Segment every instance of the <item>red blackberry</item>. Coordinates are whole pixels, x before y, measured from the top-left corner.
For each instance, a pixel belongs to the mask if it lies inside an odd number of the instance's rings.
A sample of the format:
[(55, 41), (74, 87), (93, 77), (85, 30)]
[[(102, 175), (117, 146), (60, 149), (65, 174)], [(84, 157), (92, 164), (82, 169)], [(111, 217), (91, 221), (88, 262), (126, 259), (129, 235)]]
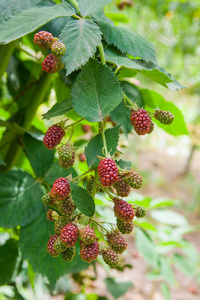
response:
[(124, 222), (121, 220), (117, 218), (117, 227), (119, 231), (123, 234), (130, 234), (133, 230), (134, 227), (132, 221), (128, 222)]
[(81, 240), (80, 243), (80, 255), (82, 260), (89, 263), (95, 260), (96, 260), (97, 257), (99, 253), (99, 245), (97, 241), (94, 242), (94, 243), (87, 245), (83, 244)]
[(64, 251), (61, 253), (61, 255), (64, 261), (68, 262), (72, 261), (75, 255), (76, 251), (75, 247), (71, 248), (68, 248)]
[(138, 135), (143, 135), (149, 132), (150, 127), (151, 119), (149, 116), (149, 115), (146, 110), (139, 108), (139, 109), (131, 111), (131, 115), (130, 119), (132, 126), (133, 124), (134, 129)]
[(165, 125), (169, 125), (173, 122), (174, 118), (175, 118), (173, 114), (168, 111), (165, 111), (158, 109), (157, 108), (154, 112), (154, 117), (161, 123)]
[(37, 33), (36, 33), (34, 37), (34, 43), (42, 49), (50, 49), (52, 44), (53, 44), (54, 40), (54, 38), (52, 34), (46, 31), (41, 31)]
[(129, 174), (128, 179), (127, 177), (127, 181), (132, 188), (136, 189), (140, 189), (142, 186), (143, 180), (142, 176), (138, 173), (134, 171), (130, 171)]
[(44, 72), (50, 73), (54, 73), (60, 71), (63, 67), (63, 66), (62, 62), (60, 58), (53, 55), (54, 54), (49, 54), (44, 60), (42, 63), (42, 68)]
[(65, 243), (62, 241), (60, 235), (56, 240), (54, 244), (54, 248), (57, 253), (60, 253), (66, 250), (66, 248), (67, 248)]
[(73, 146), (70, 144), (66, 144), (59, 148), (58, 149), (59, 159), (59, 163), (62, 168), (67, 169), (74, 165), (75, 157), (75, 152)]
[(101, 184), (105, 186), (112, 186), (114, 182), (116, 182), (118, 179), (118, 169), (116, 164), (113, 159), (108, 158), (104, 158), (106, 159), (101, 160), (98, 167), (98, 171), (100, 179)]
[(150, 128), (147, 134), (149, 134), (153, 132), (154, 128), (154, 124), (151, 120), (150, 127)]
[(60, 217), (56, 220), (55, 221), (54, 226), (54, 230), (55, 234), (56, 234), (60, 235), (60, 231), (66, 224), (67, 226), (68, 220), (64, 217)]
[(51, 196), (50, 193), (48, 193), (44, 195), (41, 199), (41, 200), (44, 205), (50, 205), (54, 204), (54, 201)]
[(67, 198), (61, 201), (57, 202), (59, 214), (60, 213), (63, 217), (68, 218), (72, 215), (75, 208), (74, 203), (71, 198)]
[(116, 189), (117, 193), (117, 195), (123, 197), (127, 197), (129, 194), (131, 190), (131, 188), (126, 179), (126, 176), (123, 174), (118, 174), (118, 180), (114, 183), (113, 187)]
[(67, 179), (63, 177), (59, 177), (54, 183), (51, 189), (51, 197), (56, 200), (63, 200), (67, 198), (71, 190), (70, 186)]
[(124, 252), (127, 248), (127, 244), (123, 236), (121, 235), (117, 232), (110, 232), (112, 233), (108, 233), (106, 236), (107, 241), (109, 245), (112, 249), (113, 250), (117, 253), (120, 254)]
[(139, 207), (141, 206), (137, 207), (135, 210), (135, 216), (138, 218), (142, 218), (146, 215), (146, 211), (145, 207), (141, 207), (143, 206)]
[(61, 141), (65, 134), (65, 131), (59, 126), (55, 124), (48, 128), (48, 129), (43, 139), (43, 142), (47, 149), (51, 150), (52, 149), (56, 147)]
[(55, 41), (51, 46), (51, 50), (52, 54), (58, 57), (62, 56), (65, 52), (65, 44), (61, 43), (63, 42)]
[(54, 246), (55, 242), (58, 237), (58, 235), (52, 235), (49, 240), (47, 244), (47, 251), (51, 256), (55, 257), (59, 255), (59, 253), (55, 251), (57, 250), (54, 249)]
[(106, 250), (101, 251), (101, 254), (103, 258), (104, 262), (112, 268), (116, 268), (118, 266), (119, 260), (118, 255), (114, 251), (110, 249), (106, 249)]
[(133, 220), (135, 214), (134, 213), (134, 209), (132, 205), (128, 203), (124, 200), (116, 198), (113, 199), (114, 203), (114, 212), (116, 217), (124, 222), (129, 222)]
[(78, 239), (79, 233), (78, 228), (75, 224), (71, 223), (68, 223), (67, 225), (62, 228), (60, 232), (61, 232), (61, 240), (65, 243), (67, 247), (74, 247), (74, 246)]
[(79, 234), (80, 232), (80, 238), (83, 243), (84, 244), (86, 245), (94, 243), (97, 238), (95, 233), (93, 229), (91, 227), (87, 226), (85, 227), (81, 229), (80, 228)]

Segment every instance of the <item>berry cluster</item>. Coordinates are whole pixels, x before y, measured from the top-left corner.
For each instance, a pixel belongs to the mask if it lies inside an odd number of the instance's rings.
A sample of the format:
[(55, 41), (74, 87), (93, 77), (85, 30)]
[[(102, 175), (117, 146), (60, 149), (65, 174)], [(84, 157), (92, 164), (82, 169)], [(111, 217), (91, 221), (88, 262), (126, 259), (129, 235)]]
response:
[(112, 186), (118, 179), (118, 169), (116, 164), (115, 161), (110, 158), (106, 158), (102, 160), (101, 160), (98, 167), (98, 171), (100, 179), (101, 184), (104, 186)]
[(65, 134), (65, 132), (62, 127), (56, 124), (55, 124), (48, 128), (48, 129), (44, 136), (43, 141), (44, 144), (47, 149), (51, 150), (56, 147), (56, 146), (60, 144), (61, 141)]

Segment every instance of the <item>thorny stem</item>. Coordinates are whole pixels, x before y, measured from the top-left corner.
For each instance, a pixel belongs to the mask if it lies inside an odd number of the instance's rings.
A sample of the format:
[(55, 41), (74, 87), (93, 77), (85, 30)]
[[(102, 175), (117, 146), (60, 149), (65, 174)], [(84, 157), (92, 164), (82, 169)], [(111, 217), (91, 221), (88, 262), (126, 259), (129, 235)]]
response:
[(107, 145), (105, 136), (104, 131), (104, 126), (102, 121), (102, 130), (101, 131), (103, 142), (105, 154), (105, 157), (109, 156), (108, 155)]
[(102, 64), (105, 65), (106, 64), (105, 57), (104, 49), (102, 43), (100, 43), (99, 46), (98, 46), (101, 59)]

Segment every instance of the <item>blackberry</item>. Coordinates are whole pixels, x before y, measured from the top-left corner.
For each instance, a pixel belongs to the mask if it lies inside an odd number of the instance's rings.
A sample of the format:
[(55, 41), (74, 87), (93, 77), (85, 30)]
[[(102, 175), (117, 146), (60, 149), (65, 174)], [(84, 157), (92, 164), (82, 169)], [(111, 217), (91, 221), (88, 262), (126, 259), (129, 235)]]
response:
[(81, 229), (80, 228), (79, 234), (80, 232), (80, 238), (83, 243), (84, 244), (86, 245), (94, 243), (97, 238), (95, 233), (93, 229), (91, 227), (87, 226), (85, 227)]
[(61, 141), (65, 134), (65, 131), (59, 126), (55, 124), (48, 128), (48, 129), (43, 139), (43, 142), (47, 149), (51, 150), (57, 146)]
[(116, 189), (117, 193), (117, 195), (123, 197), (127, 197), (129, 194), (131, 190), (131, 188), (126, 179), (126, 176), (123, 174), (118, 174), (118, 180), (114, 183), (113, 187)]
[(105, 263), (112, 268), (116, 268), (118, 266), (119, 260), (118, 256), (115, 251), (114, 251), (110, 249), (106, 249), (106, 250), (101, 251), (102, 256)]
[(51, 74), (59, 71), (63, 68), (63, 65), (61, 59), (52, 54), (51, 54), (47, 55), (47, 56), (42, 63), (42, 69), (43, 71)]
[(133, 109), (131, 112), (131, 114), (130, 121), (134, 128), (134, 129), (138, 135), (143, 135), (149, 132), (150, 129), (151, 119), (149, 115), (146, 110), (140, 108), (136, 110)]
[(101, 160), (98, 167), (98, 171), (100, 179), (101, 184), (104, 186), (112, 186), (118, 179), (118, 169), (116, 164), (113, 159), (108, 158), (104, 158), (106, 159)]
[(154, 124), (151, 120), (150, 127), (150, 128), (147, 134), (149, 134), (153, 132), (154, 128)]
[(68, 220), (64, 217), (60, 217), (56, 220), (55, 221), (54, 226), (54, 230), (55, 234), (56, 234), (60, 235), (60, 231), (66, 224), (67, 226)]
[(134, 227), (132, 221), (128, 222), (124, 222), (121, 220), (117, 218), (117, 227), (119, 231), (123, 234), (130, 234), (133, 230)]
[(132, 205), (128, 203), (124, 200), (116, 198), (113, 199), (114, 203), (114, 212), (116, 217), (124, 222), (129, 222), (133, 220), (135, 214), (134, 213), (134, 209)]
[(68, 248), (64, 251), (61, 253), (62, 259), (67, 262), (68, 262), (72, 261), (75, 255), (76, 251), (75, 247), (70, 248), (72, 247)]
[(89, 263), (95, 260), (96, 260), (97, 257), (99, 253), (99, 245), (97, 241), (94, 242), (94, 243), (87, 245), (83, 244), (81, 240), (80, 243), (80, 255), (82, 260)]
[(58, 235), (51, 235), (51, 236), (47, 244), (47, 251), (51, 256), (55, 257), (59, 255), (59, 253), (55, 251), (57, 250), (54, 249), (54, 246), (55, 242), (58, 237)]
[(59, 214), (60, 213), (63, 217), (68, 218), (72, 215), (75, 208), (74, 203), (70, 197), (68, 198), (67, 198), (61, 201), (57, 202)]
[(63, 42), (55, 41), (51, 46), (51, 50), (52, 54), (58, 57), (62, 56), (65, 52), (65, 44), (61, 43)]
[(54, 244), (54, 248), (56, 252), (60, 254), (61, 252), (65, 251), (67, 247), (66, 248), (66, 244), (62, 241), (60, 235), (56, 240)]
[(36, 33), (34, 37), (34, 43), (42, 49), (50, 49), (52, 44), (53, 44), (54, 40), (54, 38), (52, 34), (46, 31), (41, 31), (37, 33)]
[(112, 249), (113, 250), (118, 254), (120, 254), (124, 252), (127, 248), (127, 244), (123, 236), (118, 233), (119, 232), (112, 232), (107, 234), (106, 237), (107, 241), (109, 245)]
[(157, 108), (154, 112), (154, 117), (161, 123), (165, 125), (169, 125), (173, 122), (174, 118), (175, 118), (173, 114), (168, 111), (165, 111), (158, 109)]
[(70, 186), (67, 179), (63, 177), (59, 177), (54, 183), (51, 189), (51, 197), (56, 200), (63, 200), (67, 198), (71, 190)]
[(41, 200), (44, 205), (50, 205), (54, 204), (54, 201), (51, 196), (50, 193), (48, 193), (44, 195), (41, 199)]
[(74, 246), (78, 239), (79, 233), (78, 228), (75, 224), (71, 223), (69, 223), (63, 227), (60, 232), (61, 232), (61, 240), (65, 243), (67, 247), (74, 247)]
[(75, 157), (75, 152), (73, 146), (70, 144), (66, 144), (59, 148), (58, 149), (59, 159), (59, 163), (62, 168), (67, 169), (74, 165)]
[(135, 216), (138, 218), (142, 218), (146, 215), (146, 211), (145, 207), (141, 207), (143, 206), (139, 207), (141, 206), (137, 207), (135, 210)]
[(142, 176), (138, 173), (134, 171), (130, 171), (129, 174), (128, 179), (127, 177), (127, 181), (132, 188), (136, 189), (140, 189), (142, 186), (143, 180)]

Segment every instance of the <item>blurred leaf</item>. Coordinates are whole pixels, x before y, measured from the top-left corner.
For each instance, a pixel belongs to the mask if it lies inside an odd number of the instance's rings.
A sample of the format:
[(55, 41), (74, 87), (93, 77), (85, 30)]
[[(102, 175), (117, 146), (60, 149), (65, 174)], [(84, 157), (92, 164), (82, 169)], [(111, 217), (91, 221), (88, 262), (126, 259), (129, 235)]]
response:
[(123, 13), (114, 13), (110, 12), (108, 13), (107, 11), (106, 16), (107, 17), (111, 19), (112, 19), (112, 21), (116, 22), (127, 23), (129, 22), (129, 18)]
[(5, 166), (6, 164), (5, 163), (1, 158), (0, 156), (0, 165), (1, 165)]
[(91, 195), (83, 188), (74, 183), (70, 182), (70, 183), (72, 198), (75, 204), (80, 211), (84, 214), (89, 217), (91, 217), (94, 215), (95, 211), (95, 206), (94, 201)]
[(157, 231), (156, 227), (149, 222), (146, 221), (141, 219), (135, 219), (134, 221), (134, 225), (135, 224), (140, 227), (144, 229), (155, 231)]
[(41, 197), (43, 196), (43, 191), (40, 185), (35, 181), (31, 175), (26, 172), (19, 170), (12, 170), (7, 172), (0, 175), (0, 187), (1, 185), (0, 194), (0, 226), (9, 228), (14, 227), (20, 225), (24, 225), (28, 224), (34, 220), (38, 216), (42, 209)]
[(167, 224), (175, 226), (184, 226), (188, 224), (187, 219), (183, 216), (173, 211), (164, 209), (166, 210), (155, 210), (150, 212), (151, 217), (157, 221), (161, 223)]
[(149, 207), (150, 209), (154, 209), (158, 207), (165, 206), (170, 206), (174, 205), (174, 202), (176, 201), (169, 199), (153, 199), (150, 203)]
[(132, 161), (127, 161), (120, 159), (118, 162), (117, 160), (115, 161), (116, 163), (121, 169), (130, 170), (131, 168)]
[(66, 294), (64, 300), (87, 300), (87, 299), (86, 295), (82, 293), (76, 294), (69, 292), (71, 293)]
[(170, 300), (171, 299), (170, 295), (170, 291), (167, 285), (165, 285), (167, 284), (163, 282), (160, 284), (160, 288), (165, 300)]
[(191, 262), (187, 260), (189, 259), (179, 254), (174, 254), (173, 257), (174, 263), (180, 271), (184, 273), (187, 276), (193, 277), (196, 272), (196, 268), (195, 265), (191, 264)]
[(120, 297), (126, 293), (132, 286), (133, 288), (133, 286), (132, 282), (128, 281), (120, 280), (121, 279), (116, 279), (108, 277), (109, 278), (105, 278), (104, 281), (106, 285), (108, 292), (116, 299)]
[(0, 247), (0, 271), (1, 269), (0, 276), (0, 285), (2, 285), (7, 284), (11, 282), (12, 276), (14, 272), (18, 255), (18, 250), (17, 241), (13, 239), (9, 239), (4, 245)]
[(163, 256), (162, 255), (159, 259), (160, 261), (160, 265), (161, 271), (166, 281), (169, 285), (173, 286), (175, 282), (174, 275), (173, 271), (170, 265), (169, 260), (168, 260)]
[(25, 134), (24, 139), (25, 148), (25, 152), (37, 177), (44, 177), (47, 171), (48, 171), (52, 164), (54, 159), (54, 151), (51, 151), (47, 149), (44, 145), (42, 141), (39, 141), (35, 139), (28, 134)]
[(43, 114), (43, 118), (45, 119), (49, 119), (53, 117), (59, 116), (69, 112), (72, 110), (73, 110), (71, 98), (64, 100), (63, 102), (57, 103), (50, 109), (47, 113)]
[(62, 76), (56, 76), (53, 83), (54, 83), (54, 87), (56, 94), (57, 101), (58, 103), (63, 102), (64, 99), (69, 99), (71, 97), (70, 92), (71, 90), (67, 84), (65, 84), (64, 80), (60, 77)]
[(77, 1), (79, 5), (80, 11), (83, 16), (86, 16), (95, 12), (97, 12), (101, 9), (107, 4), (111, 2), (113, 0), (100, 0), (102, 1), (96, 0), (77, 0)]
[(78, 175), (76, 171), (75, 171), (73, 167), (70, 168), (66, 170), (66, 169), (61, 168), (58, 161), (57, 161), (52, 164), (52, 165), (45, 175), (44, 181), (49, 184), (52, 185), (54, 185), (53, 184), (57, 178), (62, 177), (66, 177), (71, 174), (72, 174), (72, 177), (76, 177)]

